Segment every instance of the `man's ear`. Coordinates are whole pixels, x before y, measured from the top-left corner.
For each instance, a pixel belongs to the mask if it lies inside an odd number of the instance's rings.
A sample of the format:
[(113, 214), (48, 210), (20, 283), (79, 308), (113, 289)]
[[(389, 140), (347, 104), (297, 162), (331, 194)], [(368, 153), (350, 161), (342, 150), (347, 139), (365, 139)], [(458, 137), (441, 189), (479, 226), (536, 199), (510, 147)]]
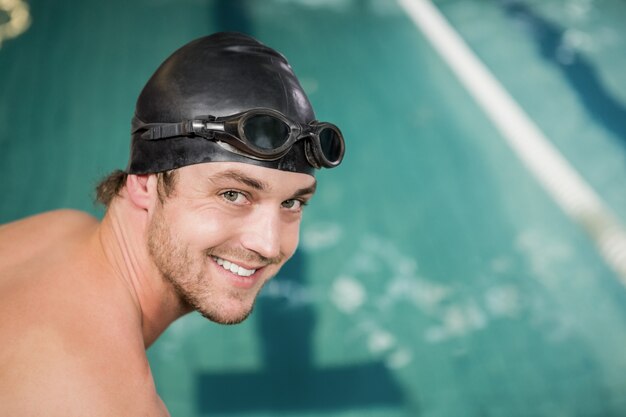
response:
[(139, 208), (147, 210), (152, 207), (157, 191), (157, 176), (153, 174), (137, 175), (130, 174), (127, 178), (126, 183), (126, 187), (129, 197), (133, 204)]

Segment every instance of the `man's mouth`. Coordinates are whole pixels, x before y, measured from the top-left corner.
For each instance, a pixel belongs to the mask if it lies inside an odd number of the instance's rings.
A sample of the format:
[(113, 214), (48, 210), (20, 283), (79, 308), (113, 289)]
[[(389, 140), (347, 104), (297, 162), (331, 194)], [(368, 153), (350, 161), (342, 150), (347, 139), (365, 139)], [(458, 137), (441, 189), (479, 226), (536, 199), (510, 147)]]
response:
[(241, 266), (227, 260), (225, 260), (215, 256), (212, 256), (216, 263), (226, 270), (227, 270), (234, 274), (244, 277), (248, 277), (254, 274), (258, 270), (254, 269), (247, 269)]

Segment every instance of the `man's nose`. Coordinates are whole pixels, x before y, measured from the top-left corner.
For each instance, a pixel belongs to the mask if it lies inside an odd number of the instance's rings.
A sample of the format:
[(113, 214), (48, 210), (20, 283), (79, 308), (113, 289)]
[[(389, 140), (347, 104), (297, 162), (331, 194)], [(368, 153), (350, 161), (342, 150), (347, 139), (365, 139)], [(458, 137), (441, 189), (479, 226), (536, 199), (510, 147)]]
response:
[(247, 249), (253, 251), (266, 258), (277, 258), (281, 253), (281, 227), (280, 214), (277, 210), (265, 208), (256, 208), (246, 223), (241, 225), (242, 229), (242, 245)]

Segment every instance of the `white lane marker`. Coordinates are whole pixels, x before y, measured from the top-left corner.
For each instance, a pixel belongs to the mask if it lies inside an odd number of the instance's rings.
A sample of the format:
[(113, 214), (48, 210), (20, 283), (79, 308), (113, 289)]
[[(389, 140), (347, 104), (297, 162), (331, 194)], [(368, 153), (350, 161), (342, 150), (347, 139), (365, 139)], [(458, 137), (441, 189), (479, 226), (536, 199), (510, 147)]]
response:
[(592, 238), (606, 262), (618, 275), (621, 282), (626, 286), (626, 233), (622, 224), (595, 192), (565, 159), (471, 50), (446, 20), (430, 0), (398, 0), (399, 3), (477, 102), (529, 170), (570, 218), (582, 226)]

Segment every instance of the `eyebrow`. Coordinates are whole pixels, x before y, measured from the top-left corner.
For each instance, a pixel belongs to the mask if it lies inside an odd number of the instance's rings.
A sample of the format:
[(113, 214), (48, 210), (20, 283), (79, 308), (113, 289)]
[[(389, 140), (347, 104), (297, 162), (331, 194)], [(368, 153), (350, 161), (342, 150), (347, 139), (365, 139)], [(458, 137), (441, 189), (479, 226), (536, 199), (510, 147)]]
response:
[[(270, 189), (270, 186), (265, 182), (249, 176), (238, 170), (228, 170), (218, 174), (209, 179), (212, 180), (233, 180), (246, 185), (258, 191), (266, 191)], [(299, 189), (295, 191), (292, 198), (300, 197), (301, 196), (315, 193), (317, 185), (317, 181), (314, 179), (313, 185)]]
[(233, 180), (244, 184), (256, 190), (265, 191), (269, 189), (269, 185), (266, 183), (255, 178), (250, 177), (240, 171), (234, 170), (229, 170), (218, 174), (212, 177), (211, 180)]
[(306, 195), (315, 193), (317, 185), (317, 181), (315, 179), (314, 182), (311, 186), (299, 189), (294, 193), (292, 198), (300, 197)]

